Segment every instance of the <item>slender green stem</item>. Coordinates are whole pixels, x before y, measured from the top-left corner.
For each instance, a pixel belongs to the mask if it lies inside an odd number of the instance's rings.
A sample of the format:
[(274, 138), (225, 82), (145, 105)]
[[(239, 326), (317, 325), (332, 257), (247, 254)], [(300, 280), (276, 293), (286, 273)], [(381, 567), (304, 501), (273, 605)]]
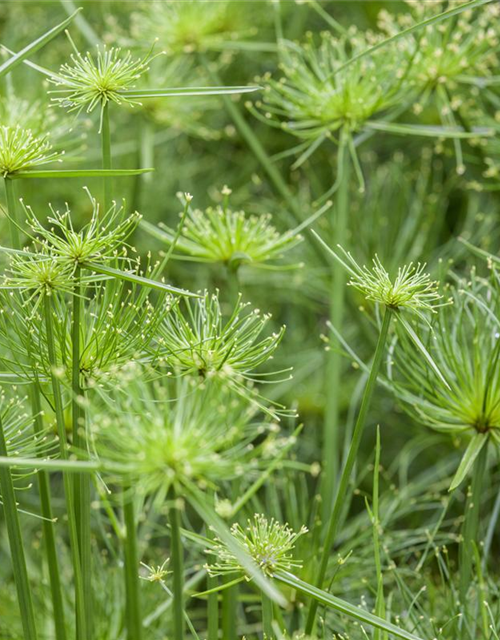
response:
[(124, 543), (125, 551), (125, 563), (124, 563), (126, 586), (126, 595), (127, 599), (126, 606), (127, 634), (129, 640), (140, 640), (142, 636), (142, 617), (141, 612), (138, 567), (137, 529), (135, 515), (133, 496), (127, 496), (124, 500), (123, 510), (126, 535)]
[(240, 286), (239, 285), (238, 268), (235, 268), (230, 265), (228, 265), (226, 269), (227, 282), (228, 288), (228, 296), (232, 305), (235, 305), (238, 300)]
[(460, 547), (459, 559), (460, 571), (460, 599), (463, 606), (467, 601), (467, 593), (469, 589), (472, 575), (474, 549), (473, 545), (477, 544), (477, 540), (479, 532), (479, 525), (480, 509), (488, 452), (487, 442), (481, 450), (474, 464), (472, 472), (472, 480), (466, 502), (464, 520), (462, 530), (462, 543)]
[[(109, 103), (106, 103), (103, 108), (102, 117), (101, 142), (102, 158), (102, 169), (111, 169), (112, 164), (111, 159), (111, 139), (110, 132), (109, 109)], [(103, 180), (103, 204), (105, 212), (109, 209), (111, 202), (111, 182), (109, 177), (105, 177)]]
[[(339, 393), (343, 359), (342, 355), (337, 349), (332, 349), (328, 353), (325, 396), (326, 400), (323, 441), (323, 480), (322, 492), (323, 522), (327, 522), (333, 500), (335, 484), (338, 476), (342, 447), (340, 432), (340, 393)], [(336, 193), (336, 199), (335, 206), (332, 210), (334, 216), (331, 222), (332, 235), (331, 240), (332, 246), (340, 245), (345, 246), (347, 229), (350, 159), (344, 147), (339, 153), (339, 187)], [(330, 321), (335, 329), (341, 333), (344, 315), (346, 274), (344, 268), (338, 261), (334, 261), (331, 268), (330, 298), (329, 309)]]
[(9, 216), (10, 231), (12, 247), (15, 249), (21, 248), (20, 238), (17, 223), (17, 211), (14, 181), (6, 177), (4, 180), (6, 194), (7, 208)]
[[(55, 533), (50, 491), (49, 476), (47, 472), (41, 470), (37, 473), (39, 489), (42, 519), (42, 523), (50, 584), (56, 640), (66, 640), (64, 608), (60, 576), (60, 571), (56, 547)], [(41, 410), (40, 394), (37, 386), (33, 383), (31, 390), (32, 412), (34, 416), (34, 426), (35, 434), (39, 436), (43, 431), (43, 420)]]
[[(71, 477), (68, 473), (63, 473), (63, 481), (68, 519), (68, 523), (75, 587), (75, 597), (77, 640), (86, 640), (87, 634), (85, 611), (85, 603), (81, 568), (77, 526), (73, 493), (74, 489)], [(50, 297), (45, 295), (44, 306), (48, 356), (51, 369), (51, 383), (53, 394), (57, 429), (61, 458), (68, 461), (68, 447), (64, 415), (64, 408), (60, 382), (55, 372), (57, 368), (57, 361), (52, 320), (52, 307)]]
[(238, 587), (235, 585), (224, 590), (222, 597), (222, 637), (226, 640), (237, 640), (237, 607)]
[[(10, 469), (0, 468), (0, 481), (1, 495), (7, 528), (15, 582), (24, 633), (24, 640), (36, 640), (37, 637), (33, 606), (25, 557), (14, 488)], [(4, 456), (8, 454), (2, 422), (0, 417), (0, 455)]]
[[(92, 632), (92, 602), (91, 569), (92, 560), (91, 549), (90, 505), (91, 493), (91, 477), (87, 474), (76, 474), (74, 478), (74, 500), (82, 574), (87, 635), (90, 639)], [(80, 362), (80, 330), (82, 307), (82, 297), (81, 268), (77, 267), (75, 271), (75, 282), (73, 298), (72, 337), (72, 400), (71, 404), (72, 412), (73, 444), (78, 457), (81, 458), (86, 450), (85, 417), (82, 405), (83, 391), (81, 385)]]
[(271, 599), (263, 593), (261, 594), (262, 612), (263, 635), (264, 640), (274, 640), (274, 635), (272, 627), (273, 617), (273, 605)]
[[(208, 629), (208, 635), (207, 640), (218, 640), (219, 622), (219, 616), (218, 593), (214, 592), (207, 595), (207, 607)], [(207, 581), (207, 590), (211, 590), (217, 588), (218, 584), (218, 578), (215, 576), (212, 577), (208, 574)], [(212, 539), (215, 537), (211, 529), (207, 526), (207, 537)]]
[(180, 533), (181, 525), (181, 515), (179, 503), (176, 493), (172, 490), (172, 505), (169, 510), (169, 517), (171, 537), (171, 557), (173, 576), (173, 632), (172, 636), (173, 640), (183, 640), (184, 636), (184, 563), (182, 542)]
[[(386, 307), (368, 380), (364, 392), (348, 453), (340, 478), (332, 512), (330, 518), (328, 529), (326, 534), (315, 585), (321, 589), (325, 578), (332, 546), (340, 524), (343, 506), (345, 502), (365, 425), (367, 415), (375, 387), (378, 374), (381, 366), (384, 349), (392, 316), (394, 311)], [(318, 603), (315, 599), (311, 604), (306, 624), (305, 635), (311, 635), (314, 626)], [(338, 391), (334, 388), (333, 392)]]

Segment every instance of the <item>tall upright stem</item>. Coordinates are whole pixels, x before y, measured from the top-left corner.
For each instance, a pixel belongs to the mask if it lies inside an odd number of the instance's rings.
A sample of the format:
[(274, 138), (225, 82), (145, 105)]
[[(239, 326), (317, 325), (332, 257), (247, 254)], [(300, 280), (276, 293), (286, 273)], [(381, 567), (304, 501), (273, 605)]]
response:
[(126, 606), (127, 636), (129, 640), (141, 640), (142, 634), (142, 619), (140, 601), (138, 566), (137, 531), (133, 496), (126, 496), (124, 500), (123, 510), (126, 533), (125, 544), (125, 567), (126, 589)]
[[(63, 481), (67, 511), (71, 553), (74, 575), (77, 640), (87, 640), (87, 622), (85, 612), (85, 602), (80, 557), (77, 525), (73, 492), (74, 490), (73, 483), (68, 473), (63, 473)], [(65, 425), (63, 401), (60, 382), (56, 374), (57, 362), (52, 321), (52, 307), (49, 295), (45, 295), (44, 307), (48, 354), (51, 371), (51, 384), (53, 393), (56, 422), (61, 457), (64, 461), (68, 459), (68, 445)]]
[[(343, 357), (338, 350), (332, 349), (328, 353), (325, 396), (326, 400), (323, 437), (323, 459), (322, 494), (323, 522), (326, 523), (333, 501), (334, 489), (338, 474), (341, 457), (342, 445), (340, 434), (340, 396), (339, 392)], [(334, 217), (331, 223), (331, 244), (345, 246), (348, 216), (348, 203), (350, 168), (350, 160), (345, 148), (343, 152), (339, 153), (339, 185), (336, 195), (335, 206), (332, 210)], [(341, 332), (344, 314), (346, 277), (344, 268), (338, 261), (334, 261), (331, 273), (329, 311), (330, 321), (335, 329)]]
[[(238, 587), (239, 586), (235, 585), (224, 589), (222, 596), (222, 637), (226, 640), (237, 640), (237, 609)], [(229, 577), (227, 581), (231, 581)]]
[[(91, 549), (90, 505), (91, 491), (91, 477), (87, 474), (75, 474), (74, 482), (75, 510), (82, 575), (87, 634), (90, 639), (92, 632), (92, 602), (91, 569), (92, 560)], [(82, 295), (81, 268), (77, 267), (74, 274), (75, 280), (73, 299), (72, 338), (72, 410), (73, 444), (78, 456), (81, 457), (87, 446), (85, 431), (85, 416), (82, 406), (83, 390), (81, 386), (80, 361), (80, 331), (82, 304)]]
[[(214, 592), (207, 595), (207, 607), (208, 629), (208, 635), (207, 640), (218, 640), (219, 634), (219, 614), (218, 593)], [(207, 590), (216, 589), (218, 585), (218, 577), (208, 575), (207, 580)], [(207, 525), (206, 534), (208, 538), (214, 539), (214, 534)]]
[[(49, 574), (50, 585), (56, 640), (66, 640), (65, 619), (60, 574), (56, 545), (49, 479), (47, 472), (41, 470), (37, 472), (40, 498), (45, 551)], [(43, 432), (43, 424), (39, 388), (33, 383), (31, 390), (32, 411), (34, 418), (34, 430), (36, 435), (40, 436)], [(39, 454), (43, 457), (43, 451)]]
[(9, 218), (10, 231), (12, 247), (15, 249), (20, 249), (20, 241), (19, 230), (17, 226), (17, 211), (16, 202), (14, 181), (7, 177), (4, 180), (6, 195), (7, 207)]
[[(24, 635), (24, 640), (36, 640), (37, 637), (33, 607), (26, 563), (15, 494), (10, 468), (2, 467), (0, 471), (0, 487), (7, 528), (15, 582)], [(8, 452), (2, 422), (0, 416), (0, 456), (7, 456)]]
[(262, 609), (263, 636), (264, 640), (274, 640), (274, 635), (272, 626), (273, 616), (273, 606), (272, 602), (268, 596), (262, 593), (261, 597)]
[[(325, 578), (332, 546), (338, 530), (342, 514), (342, 509), (345, 502), (365, 425), (367, 415), (381, 364), (391, 319), (394, 311), (386, 307), (368, 380), (364, 391), (360, 408), (346, 460), (340, 478), (325, 540), (315, 586), (322, 588)], [(308, 615), (305, 632), (309, 636), (313, 631), (318, 604), (317, 600), (313, 600)]]
[(465, 515), (462, 530), (462, 541), (459, 554), (460, 580), (459, 586), (460, 590), (460, 599), (463, 606), (467, 601), (467, 594), (471, 581), (474, 551), (473, 544), (477, 544), (477, 538), (479, 533), (480, 509), (488, 452), (488, 442), (482, 448), (474, 464), (472, 472), (472, 480), (465, 507)]
[[(101, 143), (102, 157), (102, 169), (111, 169), (111, 139), (110, 132), (109, 109), (109, 103), (106, 103), (103, 108), (102, 117)], [(105, 212), (109, 209), (111, 202), (111, 186), (109, 177), (103, 177), (103, 203)]]
[(180, 533), (181, 523), (181, 515), (177, 495), (174, 490), (171, 492), (172, 505), (169, 510), (169, 516), (171, 540), (171, 556), (173, 576), (173, 632), (172, 636), (173, 640), (184, 640), (184, 563), (182, 542)]

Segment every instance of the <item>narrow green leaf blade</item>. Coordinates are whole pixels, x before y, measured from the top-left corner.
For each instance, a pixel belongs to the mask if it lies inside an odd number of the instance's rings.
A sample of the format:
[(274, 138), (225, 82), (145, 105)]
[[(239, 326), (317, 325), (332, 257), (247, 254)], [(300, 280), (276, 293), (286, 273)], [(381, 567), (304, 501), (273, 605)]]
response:
[(29, 171), (22, 171), (15, 173), (9, 175), (9, 179), (31, 179), (60, 178), (101, 177), (122, 177), (138, 175), (154, 171), (154, 168), (146, 168), (142, 169), (93, 169), (71, 170), (51, 170)]
[(409, 632), (352, 604), (314, 586), (301, 580), (292, 574), (285, 572), (277, 572), (275, 578), (279, 581), (316, 600), (322, 604), (327, 606), (341, 613), (368, 625), (386, 631), (394, 636), (405, 640), (422, 640)]
[(171, 87), (160, 89), (134, 89), (119, 91), (118, 93), (124, 97), (133, 99), (163, 97), (201, 96), (206, 95), (219, 95), (238, 94), (254, 92), (260, 90), (260, 86), (224, 86), (202, 87)]
[(448, 389), (451, 390), (450, 386), (446, 380), (435, 362), (430, 354), (425, 347), (411, 326), (401, 314), (398, 314), (397, 318), (404, 328), (415, 345), (420, 351), (431, 367), (435, 372)]
[(453, 479), (449, 489), (450, 492), (454, 491), (463, 481), (468, 474), (474, 462), (482, 449), (485, 445), (489, 438), (488, 433), (477, 433), (470, 442), (463, 456), (458, 469)]
[(0, 467), (6, 467), (20, 469), (41, 469), (49, 471), (58, 472), (93, 473), (97, 471), (102, 471), (104, 467), (100, 463), (92, 461), (83, 461), (55, 459), (28, 458), (22, 457), (4, 456), (0, 456)]
[(496, 263), (500, 263), (500, 258), (470, 243), (462, 237), (459, 237), (459, 241), (467, 247), (473, 254), (486, 260), (490, 260)]
[(192, 484), (188, 489), (188, 499), (190, 503), (207, 525), (213, 528), (220, 540), (225, 543), (254, 582), (267, 596), (282, 606), (287, 606), (287, 601), (281, 593), (262, 572), (253, 560), (238, 543), (231, 534), (227, 526), (208, 504), (204, 496)]
[(84, 266), (90, 270), (119, 279), (127, 281), (154, 289), (171, 293), (187, 297), (200, 297), (200, 296), (183, 289), (177, 288), (152, 279), (137, 275), (137, 274), (106, 266), (92, 263), (89, 263)]
[(63, 30), (67, 27), (81, 10), (80, 8), (65, 20), (51, 29), (10, 58), (0, 66), (0, 78), (2, 77), (14, 69), (17, 65), (21, 63), (29, 56), (33, 54), (49, 42)]
[(411, 124), (392, 123), (381, 121), (367, 121), (365, 125), (367, 129), (403, 135), (413, 135), (422, 137), (460, 139), (483, 137), (490, 137), (494, 135), (494, 130), (490, 128), (482, 127), (469, 132), (459, 127), (452, 127), (425, 125)]

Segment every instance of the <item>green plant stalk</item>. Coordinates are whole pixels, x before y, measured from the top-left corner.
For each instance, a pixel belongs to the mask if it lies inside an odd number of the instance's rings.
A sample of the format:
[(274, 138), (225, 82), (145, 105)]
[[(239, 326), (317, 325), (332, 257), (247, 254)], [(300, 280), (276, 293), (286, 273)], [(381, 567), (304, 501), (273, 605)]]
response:
[[(218, 593), (214, 591), (207, 596), (207, 605), (208, 635), (207, 640), (218, 640), (219, 622), (219, 616)], [(209, 591), (218, 587), (218, 577), (207, 575), (207, 590)], [(212, 540), (215, 536), (211, 530), (207, 525), (206, 530), (207, 537)]]
[(124, 520), (126, 533), (124, 546), (126, 587), (126, 594), (127, 600), (126, 605), (127, 637), (131, 640), (141, 640), (142, 634), (142, 621), (140, 601), (138, 566), (139, 562), (138, 558), (137, 537), (137, 533), (133, 497), (125, 497), (123, 508)]
[[(24, 635), (24, 640), (36, 640), (37, 636), (35, 622), (33, 606), (19, 520), (16, 500), (11, 471), (7, 468), (0, 468), (0, 482), (1, 494), (7, 529), (14, 576)], [(0, 455), (4, 456), (8, 455), (2, 422), (0, 417)]]
[(176, 492), (172, 490), (172, 505), (169, 509), (169, 518), (171, 538), (171, 557), (173, 576), (173, 631), (172, 636), (173, 640), (184, 640), (184, 566), (183, 549), (180, 530), (181, 530), (181, 515)]
[[(68, 520), (68, 525), (75, 586), (75, 600), (76, 618), (77, 640), (87, 640), (87, 634), (82, 573), (81, 568), (77, 526), (73, 493), (74, 489), (72, 479), (68, 473), (63, 473), (63, 480)], [(51, 369), (51, 383), (54, 399), (56, 422), (61, 457), (64, 461), (69, 459), (61, 387), (60, 382), (56, 374), (57, 362), (52, 321), (52, 309), (50, 297), (46, 295), (44, 301), (44, 309), (47, 338), (47, 346), (49, 362)]]
[[(111, 139), (110, 132), (109, 109), (109, 103), (106, 103), (103, 108), (102, 117), (101, 143), (102, 159), (102, 169), (111, 169)], [(109, 178), (105, 177), (103, 180), (103, 202), (104, 212), (109, 209), (111, 202), (111, 186)]]
[[(321, 588), (324, 582), (330, 556), (331, 549), (337, 533), (342, 515), (343, 506), (345, 502), (365, 425), (368, 411), (376, 384), (377, 377), (380, 369), (390, 324), (394, 310), (386, 307), (368, 380), (365, 388), (348, 453), (340, 478), (337, 491), (326, 534), (315, 586)], [(309, 610), (305, 630), (306, 635), (311, 635), (315, 622), (318, 605), (318, 601), (313, 601)], [(337, 391), (333, 388), (332, 392)]]
[[(41, 509), (45, 551), (47, 557), (53, 613), (56, 640), (66, 640), (66, 635), (64, 610), (59, 565), (56, 547), (53, 512), (52, 511), (49, 478), (47, 472), (39, 470), (37, 474), (38, 480)], [(43, 433), (43, 421), (41, 410), (40, 394), (37, 386), (34, 383), (31, 387), (32, 410), (34, 418), (34, 430), (37, 435)]]
[(272, 625), (273, 619), (273, 606), (272, 602), (268, 597), (268, 596), (262, 593), (261, 595), (262, 611), (263, 635), (264, 640), (274, 640), (274, 634)]
[(237, 640), (237, 635), (236, 630), (237, 626), (236, 622), (237, 618), (237, 602), (238, 590), (237, 586), (233, 586), (224, 590), (222, 597), (222, 637), (226, 640)]
[[(333, 349), (328, 352), (325, 395), (326, 399), (323, 439), (323, 476), (322, 497), (323, 523), (327, 522), (334, 496), (334, 489), (338, 476), (342, 447), (342, 443), (340, 435), (340, 384), (342, 369), (343, 357), (341, 353)], [(331, 221), (332, 234), (331, 238), (332, 246), (340, 245), (345, 247), (347, 231), (350, 162), (346, 148), (340, 155), (342, 165), (337, 170), (341, 172), (340, 183), (336, 195), (335, 207), (331, 209), (335, 216)], [(332, 264), (329, 309), (330, 321), (335, 329), (341, 333), (344, 315), (346, 275), (345, 270), (341, 264), (336, 261)]]
[[(80, 558), (82, 574), (84, 602), (87, 634), (91, 639), (92, 631), (92, 601), (91, 568), (92, 558), (91, 543), (90, 508), (91, 480), (89, 474), (76, 474), (74, 478), (74, 496)], [(72, 412), (73, 444), (79, 459), (86, 450), (85, 423), (85, 416), (81, 402), (84, 393), (81, 386), (80, 361), (80, 330), (82, 306), (81, 266), (75, 269), (75, 282), (73, 298), (72, 335), (72, 397), (71, 406)]]
[(8, 177), (4, 179), (7, 207), (9, 218), (10, 231), (12, 247), (16, 250), (21, 248), (19, 232), (17, 225), (17, 212), (14, 182)]
[(467, 593), (471, 582), (474, 551), (473, 545), (478, 543), (477, 539), (479, 531), (480, 506), (488, 453), (488, 447), (486, 443), (481, 450), (473, 466), (471, 487), (466, 502), (464, 520), (462, 530), (462, 536), (463, 540), (460, 549), (459, 557), (460, 577), (459, 589), (462, 606), (465, 606), (467, 599)]

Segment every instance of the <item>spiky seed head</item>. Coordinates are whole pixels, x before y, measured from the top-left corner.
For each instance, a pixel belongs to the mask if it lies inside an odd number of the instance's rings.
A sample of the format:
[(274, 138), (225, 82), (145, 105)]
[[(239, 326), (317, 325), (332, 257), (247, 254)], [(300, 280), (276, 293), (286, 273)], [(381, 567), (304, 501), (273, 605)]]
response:
[[(288, 571), (302, 567), (302, 562), (294, 560), (292, 552), (298, 539), (308, 531), (306, 527), (302, 526), (299, 532), (295, 532), (286, 524), (282, 525), (273, 518), (269, 521), (263, 514), (255, 514), (253, 520), (248, 520), (245, 528), (236, 522), (231, 528), (231, 533), (265, 574), (272, 578), (277, 571)], [(211, 576), (217, 576), (245, 572), (238, 560), (225, 544), (217, 539), (213, 548), (206, 552), (217, 557), (217, 563), (206, 566)]]
[[(123, 474), (111, 477), (117, 486), (134, 486), (139, 493), (146, 495), (155, 494), (165, 496), (172, 484), (181, 487), (193, 483), (203, 487), (217, 487), (236, 478), (255, 481), (268, 461), (274, 457), (277, 448), (287, 445), (277, 435), (255, 406), (249, 404), (226, 386), (215, 382), (201, 385), (193, 379), (165, 377), (151, 381), (151, 373), (135, 364), (128, 379), (122, 381), (117, 377), (113, 399), (103, 406), (90, 407), (90, 428), (99, 457), (118, 469), (123, 468)], [(270, 447), (270, 441), (276, 441), (275, 447)]]
[(34, 236), (33, 240), (35, 244), (62, 262), (75, 266), (93, 263), (101, 263), (117, 258), (118, 254), (124, 255), (127, 247), (126, 241), (133, 232), (141, 219), (141, 215), (135, 211), (130, 216), (125, 216), (125, 208), (114, 203), (107, 212), (101, 213), (99, 204), (85, 188), (92, 206), (92, 214), (89, 222), (78, 230), (74, 229), (70, 210), (68, 204), (62, 213), (49, 205), (52, 215), (46, 218), (51, 227), (44, 227), (29, 205), (23, 205), (29, 227)]
[(4, 277), (3, 288), (29, 292), (33, 298), (46, 295), (50, 296), (56, 292), (61, 292), (71, 293), (74, 285), (74, 268), (67, 264), (63, 264), (52, 256), (45, 254), (16, 254), (12, 256), (10, 266)]
[(83, 110), (90, 114), (97, 106), (101, 109), (101, 129), (102, 125), (102, 113), (104, 108), (110, 101), (119, 105), (126, 104), (130, 106), (141, 105), (137, 100), (126, 95), (124, 91), (134, 88), (138, 80), (149, 68), (149, 64), (153, 58), (152, 49), (142, 58), (134, 58), (130, 51), (124, 52), (119, 48), (102, 46), (96, 46), (95, 58), (89, 51), (83, 56), (72, 43), (75, 52), (71, 56), (72, 63), (66, 63), (61, 66), (58, 73), (53, 75), (49, 80), (58, 89), (51, 90), (52, 100), (70, 111), (75, 111), (79, 113)]
[(408, 100), (408, 86), (401, 74), (407, 64), (396, 46), (388, 46), (380, 51), (351, 63), (351, 59), (362, 53), (383, 37), (370, 32), (360, 32), (353, 28), (343, 36), (335, 37), (329, 32), (320, 33), (319, 39), (310, 35), (302, 45), (291, 43), (283, 45), (282, 54), (281, 76), (275, 78), (268, 76), (257, 80), (265, 86), (262, 102), (248, 105), (254, 114), (268, 124), (276, 126), (300, 138), (313, 141), (321, 137), (329, 137), (331, 133), (343, 129), (349, 132), (359, 131), (367, 120)]
[(422, 340), (427, 346), (432, 357), (446, 374), (449, 387), (444, 386), (442, 379), (419, 358), (415, 358), (415, 345), (402, 333), (394, 350), (388, 378), (404, 409), (420, 423), (437, 431), (457, 436), (463, 435), (466, 439), (478, 433), (489, 434), (500, 443), (500, 347), (498, 317), (500, 311), (499, 276), (493, 271), (490, 278), (484, 280), (473, 271), (468, 279), (455, 277), (455, 282), (449, 289), (453, 302), (434, 318), (431, 326), (422, 325)]
[(215, 2), (203, 0), (184, 0), (180, 2), (173, 0), (167, 0), (151, 5), (140, 3), (140, 10), (132, 15), (132, 34), (139, 40), (158, 38), (169, 54), (174, 55), (206, 51), (212, 49), (220, 51), (220, 46), (254, 34), (256, 30), (249, 21), (249, 14), (244, 7), (236, 6), (232, 0), (219, 0)]
[(145, 569), (146, 573), (145, 575), (140, 575), (139, 577), (144, 580), (151, 582), (163, 582), (168, 574), (172, 572), (166, 569), (166, 567), (169, 562), (169, 557), (160, 565), (155, 566), (153, 565), (148, 565), (143, 562), (140, 562), (140, 565)]
[[(284, 254), (301, 242), (302, 237), (294, 231), (281, 233), (271, 224), (272, 218), (271, 214), (257, 215), (249, 215), (242, 210), (236, 211), (228, 208), (228, 200), (231, 190), (225, 186), (221, 192), (224, 201), (220, 206), (208, 207), (205, 211), (189, 208), (181, 236), (176, 243), (176, 250), (192, 257), (201, 262), (221, 263), (235, 270), (240, 264), (249, 264), (256, 266), (281, 258)], [(165, 240), (170, 244), (176, 237), (176, 230), (163, 226), (162, 228), (166, 234)]]
[(396, 277), (392, 279), (376, 255), (373, 261), (373, 266), (370, 268), (364, 265), (360, 266), (348, 251), (337, 245), (340, 254), (330, 249), (330, 253), (342, 264), (351, 276), (348, 285), (361, 292), (367, 300), (382, 304), (392, 309), (409, 309), (416, 312), (435, 311), (436, 307), (442, 306), (443, 297), (438, 290), (438, 283), (430, 278), (429, 274), (425, 272), (425, 264), (409, 264), (399, 268)]
[(59, 159), (62, 153), (58, 152), (52, 152), (50, 143), (47, 136), (35, 137), (31, 130), (22, 128), (19, 126), (0, 126), (0, 173), (4, 178), (14, 173), (52, 162)]

